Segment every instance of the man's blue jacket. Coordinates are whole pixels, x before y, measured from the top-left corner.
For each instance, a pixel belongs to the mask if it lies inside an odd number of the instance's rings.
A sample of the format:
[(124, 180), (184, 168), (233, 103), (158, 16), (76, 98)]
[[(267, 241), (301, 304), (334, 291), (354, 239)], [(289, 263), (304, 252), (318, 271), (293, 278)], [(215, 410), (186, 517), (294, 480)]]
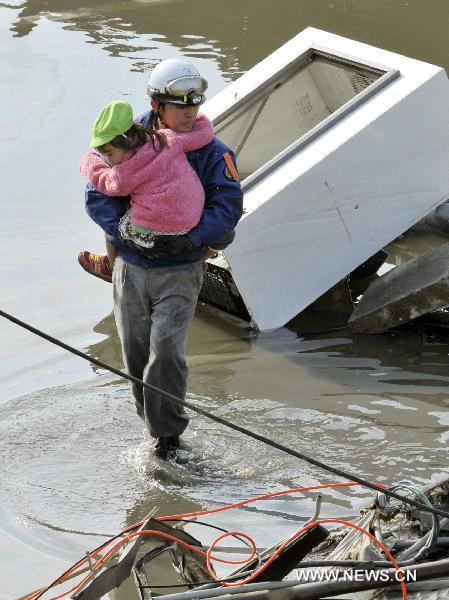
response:
[[(87, 214), (107, 233), (107, 239), (117, 247), (119, 255), (127, 262), (143, 268), (158, 267), (185, 264), (200, 260), (205, 254), (206, 248), (216, 242), (226, 233), (234, 229), (243, 212), (243, 199), (240, 183), (236, 180), (223, 159), (224, 153), (229, 153), (235, 165), (235, 155), (221, 142), (215, 138), (209, 144), (198, 150), (187, 153), (187, 159), (197, 174), (205, 190), (205, 207), (199, 223), (187, 234), (195, 248), (190, 252), (168, 258), (148, 258), (138, 250), (127, 245), (121, 238), (118, 231), (119, 222), (129, 205), (129, 198), (107, 197), (97, 191), (88, 183), (85, 196)], [(138, 122), (148, 127), (152, 126), (155, 115), (151, 110), (138, 118)]]

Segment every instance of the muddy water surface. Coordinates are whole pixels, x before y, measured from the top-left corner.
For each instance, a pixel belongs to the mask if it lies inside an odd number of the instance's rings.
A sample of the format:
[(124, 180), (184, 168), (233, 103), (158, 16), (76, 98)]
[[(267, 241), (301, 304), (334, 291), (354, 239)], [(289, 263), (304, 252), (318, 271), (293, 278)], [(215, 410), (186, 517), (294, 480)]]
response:
[[(306, 26), (314, 26), (449, 68), (446, 34), (449, 10), (446, 0), (350, 0), (282, 0), (278, 1), (158, 0), (67, 2), (30, 0), (0, 4), (0, 171), (2, 195), (1, 243), (1, 308), (106, 362), (121, 367), (120, 351), (111, 314), (111, 287), (84, 274), (75, 259), (80, 248), (101, 249), (101, 234), (83, 213), (83, 182), (78, 173), (78, 159), (88, 144), (91, 122), (103, 105), (112, 99), (128, 99), (138, 112), (146, 109), (145, 86), (149, 70), (162, 58), (186, 55), (210, 81), (210, 97)], [(195, 458), (186, 468), (170, 469), (154, 463), (140, 422), (135, 414), (127, 384), (3, 320), (1, 324), (0, 400), (0, 597), (10, 599), (53, 579), (89, 549), (124, 526), (141, 518), (156, 504), (164, 514), (196, 510), (287, 487), (333, 481), (334, 477), (194, 415), (185, 439)], [(285, 328), (261, 336), (206, 307), (199, 307), (189, 338), (190, 400), (226, 418), (342, 468), (384, 483), (410, 477), (421, 484), (442, 476), (448, 468), (448, 336), (443, 333), (407, 331), (386, 335), (352, 337), (338, 333), (305, 337)], [(245, 529), (262, 547), (293, 531), (313, 512), (314, 496), (278, 498), (211, 519), (216, 525)], [(368, 497), (368, 493), (357, 488), (325, 495), (323, 515), (354, 515)], [(203, 532), (206, 543), (214, 534)]]

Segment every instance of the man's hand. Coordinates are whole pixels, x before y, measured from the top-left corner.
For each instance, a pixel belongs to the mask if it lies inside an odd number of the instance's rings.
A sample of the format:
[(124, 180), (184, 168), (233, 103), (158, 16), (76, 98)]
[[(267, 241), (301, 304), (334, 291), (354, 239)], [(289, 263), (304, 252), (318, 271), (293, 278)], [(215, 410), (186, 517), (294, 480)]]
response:
[(150, 248), (137, 247), (149, 258), (167, 258), (191, 252), (194, 248), (194, 246), (187, 235), (171, 236), (159, 235), (154, 237), (154, 245)]
[(208, 269), (208, 265), (207, 260), (209, 258), (214, 258), (218, 255), (217, 251), (210, 248), (208, 248), (206, 254), (203, 258), (202, 261), (203, 270), (204, 274)]

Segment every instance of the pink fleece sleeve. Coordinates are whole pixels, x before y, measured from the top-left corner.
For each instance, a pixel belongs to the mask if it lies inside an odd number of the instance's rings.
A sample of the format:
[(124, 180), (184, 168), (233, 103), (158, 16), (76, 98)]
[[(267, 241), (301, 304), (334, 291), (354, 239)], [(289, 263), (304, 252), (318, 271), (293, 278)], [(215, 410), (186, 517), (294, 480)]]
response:
[(83, 155), (80, 165), (80, 172), (84, 175), (97, 191), (105, 195), (112, 196), (128, 196), (131, 192), (131, 181), (127, 179), (122, 169), (117, 169), (108, 165), (95, 153), (91, 151)]
[(198, 114), (197, 118), (194, 124), (191, 132), (185, 133), (177, 133), (176, 136), (180, 138), (183, 146), (183, 150), (186, 152), (201, 148), (212, 141), (214, 134), (212, 123), (204, 114)]

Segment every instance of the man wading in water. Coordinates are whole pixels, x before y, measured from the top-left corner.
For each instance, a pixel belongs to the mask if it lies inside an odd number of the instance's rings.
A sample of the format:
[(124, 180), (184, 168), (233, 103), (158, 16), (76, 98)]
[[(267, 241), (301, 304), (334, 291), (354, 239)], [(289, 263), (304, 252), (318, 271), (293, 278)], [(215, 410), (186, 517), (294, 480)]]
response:
[[(113, 283), (114, 313), (122, 345), (124, 363), (128, 373), (181, 399), (185, 399), (187, 383), (187, 369), (185, 351), (188, 329), (193, 316), (203, 278), (203, 263), (210, 249), (222, 249), (232, 241), (234, 229), (242, 214), (242, 194), (233, 153), (221, 142), (215, 138), (205, 146), (187, 154), (188, 162), (198, 176), (205, 192), (204, 210), (198, 224), (185, 235), (155, 237), (153, 248), (145, 248), (145, 253), (125, 243), (119, 233), (119, 223), (129, 206), (122, 198), (104, 196), (88, 184), (86, 191), (86, 209), (89, 215), (106, 233), (107, 241), (115, 246), (117, 255), (112, 266), (106, 256), (93, 254), (87, 251), (79, 253), (79, 261), (85, 270)], [(207, 82), (193, 65), (182, 59), (170, 59), (160, 62), (151, 73), (147, 86), (152, 109), (137, 119), (138, 123), (155, 130), (167, 128), (179, 133), (191, 132), (197, 116), (199, 105), (203, 103)], [(187, 426), (189, 419), (184, 408), (133, 382), (132, 387), (138, 414), (145, 422), (152, 437), (156, 438), (155, 454), (162, 459), (176, 459), (181, 435)]]

